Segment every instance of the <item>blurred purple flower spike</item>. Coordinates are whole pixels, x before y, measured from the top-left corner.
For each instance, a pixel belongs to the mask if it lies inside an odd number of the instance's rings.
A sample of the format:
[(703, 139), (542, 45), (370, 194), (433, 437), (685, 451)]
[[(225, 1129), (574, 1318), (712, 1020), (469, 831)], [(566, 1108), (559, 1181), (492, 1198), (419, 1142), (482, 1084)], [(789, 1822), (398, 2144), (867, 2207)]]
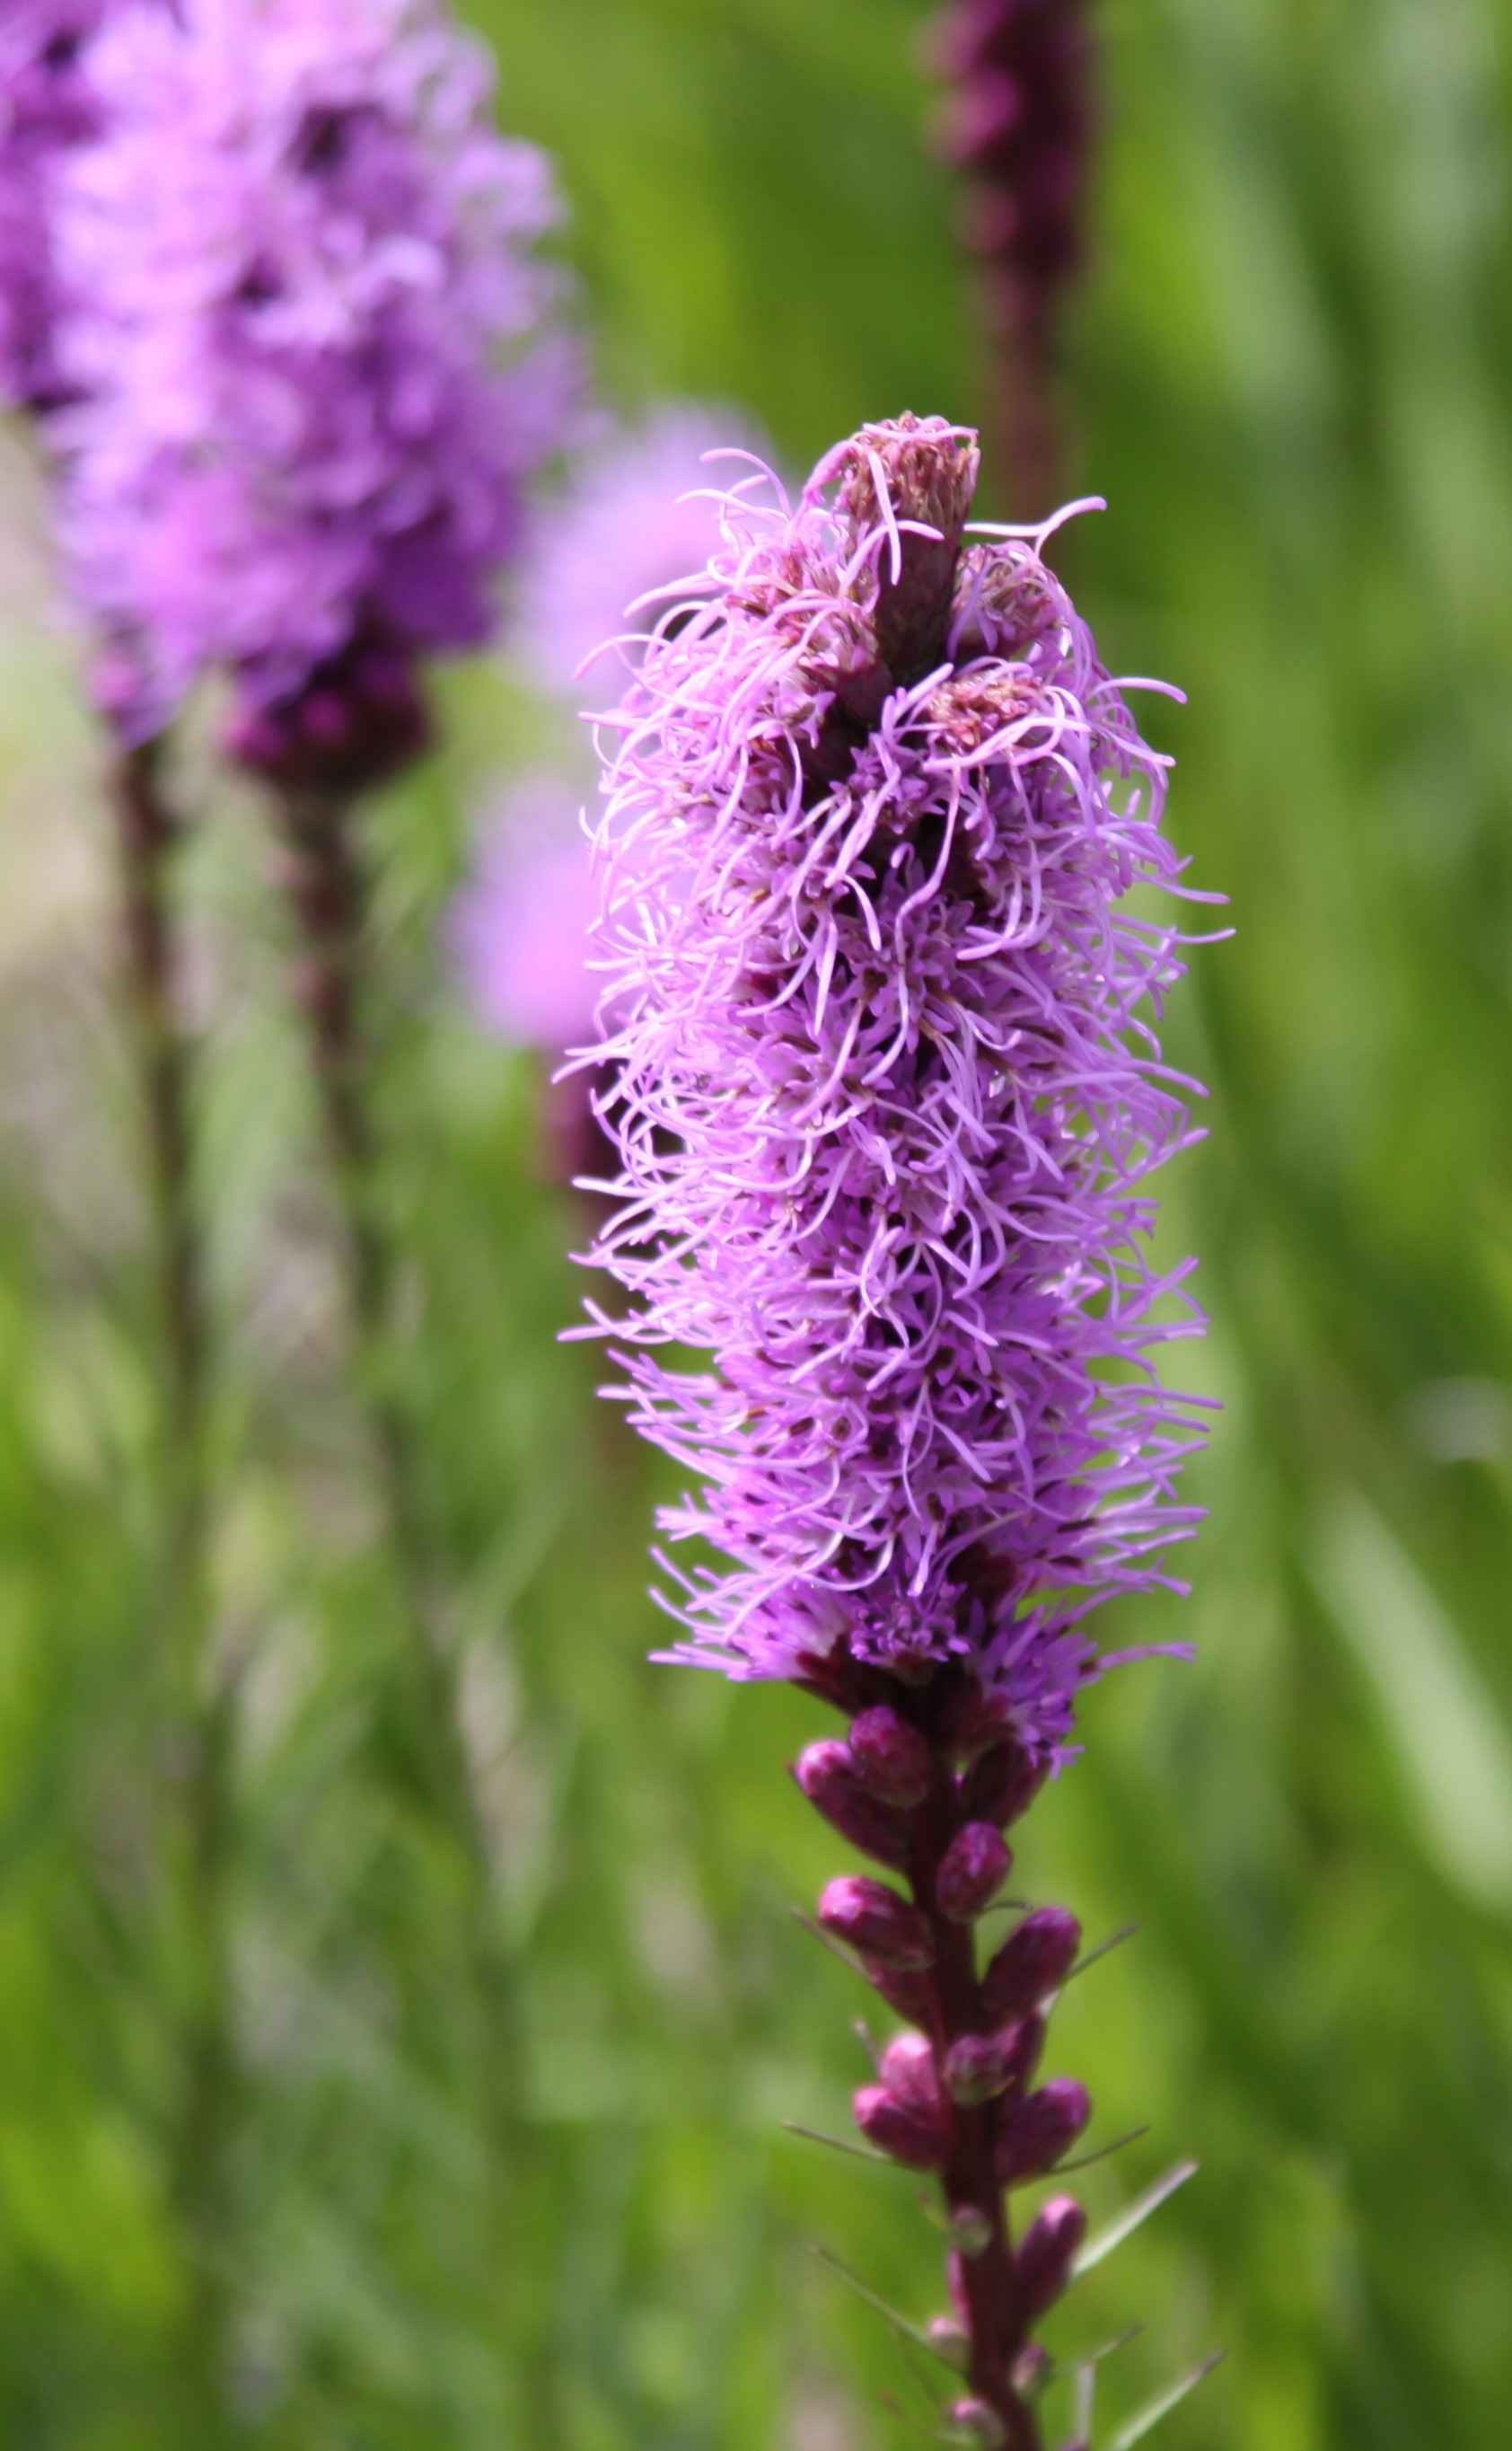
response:
[(61, 346), (81, 403), (58, 422), (67, 451), (65, 521), (80, 591), (110, 650), (101, 668), (108, 713), (132, 740), (159, 731), (202, 671), (224, 666), (239, 684), (233, 748), (285, 785), (353, 790), (413, 753), (424, 734), (390, 665), (485, 639), (495, 626), (494, 576), (522, 541), (524, 483), (564, 441), (576, 381), (573, 350), (553, 324), (559, 278), (536, 248), (558, 216), (546, 157), (493, 130), (488, 55), (423, 0), (184, 0), (175, 16), (147, 6), (120, 10), (92, 49), (91, 73), (107, 120), (103, 141), (74, 156), (61, 184), (57, 246), (70, 308)]
[[(1013, 1859), (1003, 1836), (1067, 1749), (1077, 1691), (1104, 1668), (1083, 1621), (1099, 1600), (1165, 1580), (1159, 1553), (1198, 1520), (1174, 1495), (1180, 1461), (1203, 1438), (1203, 1405), (1163, 1388), (1155, 1349), (1202, 1326), (1177, 1269), (1151, 1266), (1149, 1173), (1193, 1136), (1181, 1084), (1162, 1063), (1151, 1022), (1181, 967), (1174, 927), (1121, 907), (1134, 887), (1183, 890), (1160, 824), (1168, 761), (1147, 745), (1041, 549), (1048, 527), (966, 541), (977, 438), (938, 419), (864, 427), (820, 464), (795, 513), (732, 500), (703, 587), (650, 644), (609, 732), (597, 939), (610, 990), (598, 1108), (619, 1144), (619, 1195), (591, 1254), (630, 1297), (627, 1317), (591, 1316), (628, 1348), (630, 1421), (707, 1484), (660, 1519), (673, 1539), (705, 1538), (730, 1561), (676, 1578), (677, 1657), (747, 1677), (789, 1677), (848, 1715), (849, 1735), (810, 1743), (793, 1768), (800, 1789), (838, 1833), (908, 1885), (846, 1874), (824, 1890), (818, 1926), (914, 2032), (893, 2038), (852, 2110), (873, 2149), (937, 2177), (949, 2235), (952, 2308), (930, 2325), (970, 2388), (943, 2413), (956, 2440), (1043, 2451), (1037, 2396), (1049, 2365), (1032, 2334), (1072, 2279), (1086, 2216), (1058, 2195), (1016, 2238), (1004, 2196), (1062, 2169), (1094, 2108), (1075, 2079), (1035, 2085), (1056, 1991), (1074, 1970), (1080, 1927), (1058, 1908), (1025, 1916), (983, 1971), (975, 1925), (996, 1906)], [(707, 1368), (659, 1358), (666, 1346), (710, 1356)]]
[(997, 412), (1004, 459), (1022, 511), (1040, 518), (1053, 502), (1060, 461), (1054, 392), (1059, 322), (1068, 286), (1081, 266), (1085, 246), (1084, 223), (1094, 125), (1093, 43), (1087, 0), (951, 0), (930, 29), (932, 61), (953, 88), (940, 121), (939, 147), (972, 182), (962, 224), (965, 244), (981, 264), (993, 337), (1003, 356)]
[(43, 412), (58, 405), (64, 390), (55, 357), (56, 284), (49, 225), (52, 192), (61, 157), (97, 132), (97, 112), (87, 72), (87, 50), (107, 10), (107, 0), (6, 0), (0, 10), (0, 403)]
[[(740, 420), (696, 403), (674, 402), (656, 409), (643, 424), (598, 441), (539, 522), (521, 569), (517, 607), (519, 648), (532, 676), (547, 691), (580, 703), (583, 693), (615, 690), (637, 663), (648, 634), (688, 589), (706, 587), (708, 562), (720, 542), (723, 490), (752, 474), (729, 441)], [(485, 824), (475, 869), (454, 915), (453, 943), (462, 985), (480, 1018), (506, 1038), (556, 1056), (594, 1036), (601, 978), (590, 966), (589, 931), (598, 899), (581, 823), (581, 799), (565, 778), (535, 774), (514, 786)], [(561, 1179), (604, 1174), (610, 1152), (591, 1110), (588, 1083), (578, 1073), (552, 1084), (547, 1102), (548, 1169)]]

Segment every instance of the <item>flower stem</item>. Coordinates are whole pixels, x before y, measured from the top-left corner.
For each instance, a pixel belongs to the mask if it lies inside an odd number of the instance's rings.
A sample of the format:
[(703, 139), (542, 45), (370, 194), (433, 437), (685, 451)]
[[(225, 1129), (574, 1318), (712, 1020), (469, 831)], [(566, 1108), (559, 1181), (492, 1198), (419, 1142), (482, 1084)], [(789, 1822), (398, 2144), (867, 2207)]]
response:
[(463, 1880), (463, 1932), (473, 2000), (477, 2064), (494, 2154), (506, 2183), (506, 2212), (514, 2250), (508, 2281), (532, 2441), (545, 2451), (556, 2436), (551, 2385), (534, 2343), (540, 2328), (524, 2310), (533, 2303), (523, 2210), (534, 2192), (536, 2156), (522, 2108), (522, 2054), (512, 1971), (496, 1921), (493, 1856), (463, 1733), (456, 1658), (447, 1625), (447, 1579), (428, 1503), (422, 1450), (405, 1383), (398, 1308), (403, 1256), (385, 1206), (383, 1155), (375, 1113), (376, 1069), (368, 1018), (373, 978), (368, 880), (356, 837), (354, 797), (340, 791), (285, 785), (276, 794), (287, 892), (299, 930), (298, 994), (302, 1005), (343, 1243), (354, 1365), (380, 1487), (394, 1581), (403, 1624), (422, 1775), (429, 1807), (451, 1840)]
[(165, 1755), (180, 1807), (168, 1840), (182, 1991), (172, 2189), (188, 2264), (183, 2335), (177, 2355), (187, 2438), (199, 2450), (224, 2438), (229, 2297), (224, 2276), (237, 2088), (227, 1887), (233, 1836), (231, 1702), (212, 1676), (208, 1429), (210, 1355), (203, 1236), (193, 1183), (193, 1035), (185, 1013), (181, 944), (173, 910), (173, 871), (184, 829), (163, 791), (160, 742), (120, 752), (110, 780), (120, 855), (125, 988), (132, 1028), (152, 1214), (162, 1387), (160, 1605), (167, 1721)]

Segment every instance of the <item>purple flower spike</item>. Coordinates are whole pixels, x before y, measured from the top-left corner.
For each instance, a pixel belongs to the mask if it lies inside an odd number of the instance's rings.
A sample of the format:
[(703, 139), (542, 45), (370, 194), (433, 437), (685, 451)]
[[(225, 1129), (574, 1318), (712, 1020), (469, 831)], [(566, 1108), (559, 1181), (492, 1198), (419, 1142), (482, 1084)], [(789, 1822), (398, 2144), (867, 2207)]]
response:
[[(424, 0), (184, 0), (176, 10), (120, 6), (90, 51), (90, 73), (106, 133), (71, 158), (59, 183), (56, 242), (68, 312), (59, 336), (65, 374), (82, 399), (58, 423), (68, 458), (65, 513), (81, 594), (113, 650), (101, 673), (109, 711), (128, 739), (151, 735), (206, 667), (229, 667), (241, 697), (236, 740), (284, 787), (346, 788), (360, 744), (288, 711), (307, 692), (360, 700), (384, 650), (407, 657), (480, 642), (494, 628), (493, 577), (521, 540), (523, 483), (559, 442), (573, 382), (571, 352), (551, 328), (557, 281), (535, 249), (558, 213), (544, 156), (492, 130), (487, 56)], [(376, 772), (394, 759), (397, 721), (391, 691), (377, 710)]]
[[(1168, 762), (1145, 745), (1073, 606), (1027, 537), (961, 544), (977, 463), (973, 437), (936, 420), (865, 429), (821, 467), (792, 516), (730, 504), (707, 592), (654, 644), (619, 716), (600, 847), (605, 900), (599, 956), (619, 1024), (600, 1057), (615, 1069), (604, 1109), (621, 1147), (623, 1205), (594, 1251), (631, 1295), (633, 1422), (709, 1483), (662, 1519), (675, 1539), (705, 1536), (733, 1560), (727, 1573), (695, 1570), (670, 1602), (688, 1631), (676, 1655), (745, 1676), (792, 1676), (831, 1653), (917, 1682), (950, 1659), (968, 1666), (1039, 1755), (1063, 1750), (1077, 1690), (1099, 1671), (1084, 1618), (1100, 1599), (1164, 1580), (1156, 1553), (1198, 1520), (1173, 1498), (1178, 1464), (1202, 1438), (1202, 1410), (1159, 1383), (1154, 1349), (1200, 1325), (1177, 1270), (1157, 1276), (1145, 1256), (1151, 1169), (1194, 1136), (1148, 1018), (1180, 971), (1174, 929), (1120, 908), (1134, 885), (1174, 884), (1178, 866), (1158, 827)], [(711, 1348), (715, 1372), (668, 1367), (658, 1346)]]
[(619, 1206), (593, 1252), (630, 1295), (630, 1316), (592, 1324), (623, 1342), (635, 1423), (705, 1482), (661, 1520), (671, 1539), (705, 1539), (727, 1562), (691, 1568), (663, 1598), (685, 1630), (674, 1656), (746, 1677), (785, 1676), (850, 1717), (849, 1734), (809, 1745), (797, 1782), (831, 1824), (905, 1875), (912, 1896), (855, 1876), (829, 1884), (818, 1918), (906, 2024), (853, 2106), (862, 2130), (886, 2154), (937, 2175), (951, 2243), (949, 2348), (970, 2389), (952, 2413), (958, 2434), (1042, 2451), (1031, 2331), (1068, 2283), (1085, 2220), (1073, 2199), (1055, 2199), (1016, 2244), (1004, 2190), (1055, 2168), (1091, 2113), (1084, 2088), (1060, 2078), (1033, 2093), (1052, 1995), (1076, 1960), (1079, 1927), (1056, 1907), (1026, 1915), (984, 1973), (976, 1931), (1012, 1864), (1002, 1834), (1069, 1751), (1076, 1695), (1103, 1667), (1085, 1622), (1100, 1600), (1164, 1581), (1161, 1548), (1195, 1525), (1174, 1486), (1204, 1413), (1156, 1376), (1157, 1348), (1201, 1327), (1179, 1269), (1159, 1276), (1147, 1262), (1151, 1170), (1194, 1136), (1152, 1026), (1180, 964), (1173, 927), (1125, 908), (1134, 887), (1180, 888), (1160, 825), (1165, 775), (1031, 532), (969, 532), (976, 437), (936, 419), (865, 427), (822, 461), (795, 511), (730, 499), (721, 546), (687, 601), (666, 614), (615, 716), (599, 855), (602, 977), (599, 1112), (619, 1142)]
[(98, 114), (88, 73), (87, 52), (107, 10), (107, 0), (7, 0), (0, 11), (0, 403), (44, 412), (58, 405), (64, 390), (56, 361), (55, 335), (58, 303), (50, 226), (53, 193), (62, 156), (96, 134)]

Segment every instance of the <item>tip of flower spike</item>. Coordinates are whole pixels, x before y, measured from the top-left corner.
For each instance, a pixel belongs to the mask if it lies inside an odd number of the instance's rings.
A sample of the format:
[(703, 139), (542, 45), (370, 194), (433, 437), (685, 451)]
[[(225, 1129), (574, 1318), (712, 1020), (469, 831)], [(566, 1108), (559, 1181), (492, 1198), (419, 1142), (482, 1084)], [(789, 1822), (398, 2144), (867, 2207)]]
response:
[(928, 675), (943, 659), (957, 560), (979, 469), (979, 454), (974, 430), (905, 412), (900, 419), (864, 425), (821, 462), (812, 483), (816, 487), (839, 480), (838, 509), (846, 535), (846, 559), (863, 572), (875, 569), (877, 595), (875, 617), (879, 650), (895, 681), (905, 688)]

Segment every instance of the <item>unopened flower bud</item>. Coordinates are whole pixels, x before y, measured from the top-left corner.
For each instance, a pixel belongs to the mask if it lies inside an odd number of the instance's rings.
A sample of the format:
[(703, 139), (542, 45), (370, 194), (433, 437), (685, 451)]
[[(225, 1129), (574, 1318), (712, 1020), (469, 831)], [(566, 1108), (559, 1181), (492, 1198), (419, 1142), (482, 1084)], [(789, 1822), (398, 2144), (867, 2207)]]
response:
[(1012, 2369), (1011, 2379), (1015, 2389), (1022, 2398), (1032, 2401), (1040, 2397), (1054, 2376), (1054, 2360), (1041, 2343), (1032, 2343), (1026, 2345), (1016, 2360)]
[(1053, 1907), (1037, 1910), (1024, 1917), (993, 1957), (983, 1979), (983, 2000), (988, 2021), (995, 2026), (1017, 2021), (1060, 1985), (1074, 1963), (1080, 1946), (1082, 1929), (1075, 1916), (1063, 1909)]
[(950, 2406), (950, 2420), (958, 2434), (975, 2445), (983, 2446), (983, 2451), (999, 2451), (1007, 2439), (1002, 2422), (984, 2401), (973, 2397), (956, 2400)]
[(1069, 2195), (1053, 2198), (1041, 2210), (1024, 2236), (1015, 2258), (1015, 2275), (1023, 2314), (1031, 2321), (1043, 2314), (1063, 2292), (1071, 2276), (1071, 2266), (1087, 2229), (1086, 2216), (1080, 2205)]
[(1012, 1857), (998, 1832), (986, 1822), (968, 1822), (954, 1837), (941, 1859), (936, 1874), (935, 1898), (940, 1911), (956, 1921), (969, 1921), (980, 1913), (1000, 1888), (1011, 1866)]
[(969, 2340), (964, 2327), (955, 2316), (938, 2315), (930, 2319), (927, 2328), (930, 2343), (940, 2357), (964, 2372), (969, 2359)]
[(853, 2112), (858, 2126), (870, 2142), (893, 2158), (911, 2167), (927, 2169), (938, 2168), (944, 2156), (944, 2134), (937, 2113), (900, 2100), (883, 2084), (860, 2088), (853, 2097)]
[(888, 1706), (877, 1706), (860, 1715), (850, 1728), (849, 1748), (855, 1776), (877, 1796), (897, 1807), (913, 1808), (922, 1801), (933, 1783), (934, 1760), (926, 1739), (906, 1719)]
[(960, 1777), (958, 1793), (962, 1813), (1000, 1829), (1018, 1818), (1026, 1811), (1044, 1783), (1049, 1768), (1049, 1755), (1037, 1757), (1013, 1736), (984, 1752)]
[(818, 1918), (823, 1930), (888, 1966), (909, 1971), (932, 1965), (935, 1951), (924, 1914), (884, 1884), (863, 1876), (845, 1875), (829, 1882), (819, 1900)]
[(1008, 2082), (1008, 2066), (1003, 2037), (983, 2035), (961, 2036), (948, 2048), (944, 2064), (944, 2087), (954, 2101), (967, 2106), (979, 2105), (1004, 2092)]
[(906, 1828), (892, 1808), (858, 1785), (849, 1747), (840, 1739), (823, 1739), (807, 1747), (794, 1767), (794, 1775), (804, 1795), (840, 1833), (863, 1852), (900, 1869), (907, 1863), (909, 1850)]
[(938, 2117), (940, 2094), (931, 2044), (921, 2034), (903, 2034), (890, 2041), (882, 2056), (880, 2074), (883, 2084), (898, 2099), (909, 2105), (923, 2108)]
[(994, 2234), (992, 2221), (986, 2212), (974, 2206), (960, 2206), (951, 2213), (948, 2226), (950, 2238), (960, 2255), (970, 2259), (982, 2253), (990, 2243)]
[(921, 1973), (888, 1965), (870, 1954), (863, 1952), (862, 1965), (868, 1979), (886, 2002), (899, 2015), (919, 2026), (927, 2024), (930, 2012), (930, 1995), (927, 1980)]
[(1072, 2079), (1055, 2079), (1011, 2108), (997, 2138), (994, 2156), (995, 2174), (1004, 2186), (1021, 2185), (1046, 2175), (1086, 2127), (1094, 2108), (1085, 2087)]
[(1032, 2010), (1013, 2027), (1002, 2030), (998, 2038), (1003, 2056), (1005, 2091), (1017, 2097), (1024, 2093), (1032, 2082), (1041, 2057), (1046, 2032), (1046, 2021), (1041, 2011)]

